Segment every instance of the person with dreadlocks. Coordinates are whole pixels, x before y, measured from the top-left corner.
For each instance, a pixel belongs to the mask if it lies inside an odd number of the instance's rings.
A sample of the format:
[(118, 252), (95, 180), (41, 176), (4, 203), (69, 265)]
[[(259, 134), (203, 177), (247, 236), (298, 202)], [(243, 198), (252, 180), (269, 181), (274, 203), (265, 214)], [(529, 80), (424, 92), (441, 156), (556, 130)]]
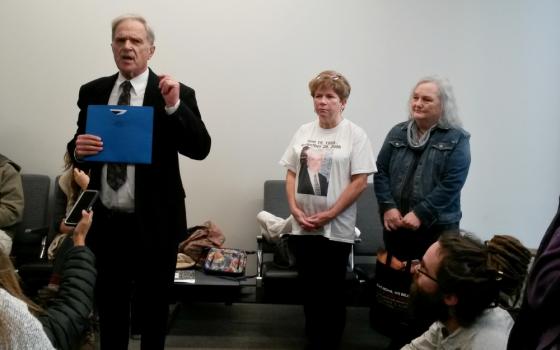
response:
[(421, 260), (413, 265), (414, 277), (411, 289), (411, 309), (414, 314), (429, 317), (435, 321), (426, 332), (401, 349), (407, 350), (447, 349), (494, 350), (506, 349), (509, 334), (514, 322), (508, 310), (517, 303), (531, 257), (531, 252), (512, 236), (498, 235), (484, 243), (470, 234), (463, 233), (459, 235), (442, 234), (439, 240), (430, 246)]

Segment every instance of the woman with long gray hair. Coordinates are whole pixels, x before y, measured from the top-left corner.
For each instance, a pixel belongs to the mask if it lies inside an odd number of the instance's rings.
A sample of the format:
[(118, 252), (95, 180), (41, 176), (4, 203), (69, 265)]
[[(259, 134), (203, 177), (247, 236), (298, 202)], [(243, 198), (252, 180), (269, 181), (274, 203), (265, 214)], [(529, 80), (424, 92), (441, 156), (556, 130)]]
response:
[(430, 77), (421, 80), (416, 84), (410, 96), (409, 105), (410, 112), (409, 119), (394, 126), (387, 136), (377, 159), (378, 172), (374, 176), (375, 190), (384, 225), (384, 240), (388, 250), (400, 260), (418, 259), (443, 231), (458, 229), (461, 217), (460, 192), (466, 180), (470, 164), (469, 134), (461, 126), (451, 86), (444, 80), (434, 77)]
[(413, 88), (409, 101), (409, 119), (393, 127), (386, 138), (377, 159), (378, 172), (374, 176), (374, 187), (384, 227), (384, 242), (387, 250), (394, 257), (402, 261), (409, 261), (421, 258), (430, 245), (437, 241), (441, 233), (448, 231), (458, 231), (461, 217), (460, 192), (466, 180), (470, 164), (470, 156), (469, 133), (462, 129), (452, 89), (448, 81), (435, 77), (427, 77), (419, 81)]

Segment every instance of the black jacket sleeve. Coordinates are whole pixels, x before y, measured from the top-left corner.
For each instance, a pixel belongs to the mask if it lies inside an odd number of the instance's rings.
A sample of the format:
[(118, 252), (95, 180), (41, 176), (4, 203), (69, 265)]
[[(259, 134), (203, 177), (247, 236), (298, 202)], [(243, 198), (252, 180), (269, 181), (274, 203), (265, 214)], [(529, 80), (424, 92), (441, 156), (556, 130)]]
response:
[(38, 317), (42, 324), (47, 335), (55, 348), (63, 350), (76, 348), (89, 324), (89, 318), (93, 309), (93, 296), (96, 277), (95, 260), (94, 254), (85, 246), (73, 247), (66, 253), (64, 262), (60, 287), (57, 297), (50, 304), (45, 313)]

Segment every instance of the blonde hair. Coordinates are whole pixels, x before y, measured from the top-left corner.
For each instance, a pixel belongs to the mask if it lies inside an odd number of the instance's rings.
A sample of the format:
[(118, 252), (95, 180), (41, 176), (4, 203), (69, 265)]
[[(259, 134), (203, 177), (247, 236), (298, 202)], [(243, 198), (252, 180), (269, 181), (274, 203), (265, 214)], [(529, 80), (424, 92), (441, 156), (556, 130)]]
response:
[[(19, 282), (19, 277), (17, 274), (10, 258), (4, 251), (0, 249), (0, 288), (2, 288), (11, 295), (26, 303), (28, 309), (33, 315), (37, 316), (44, 313), (43, 309), (36, 304), (24, 295)], [(0, 348), (7, 348), (8, 330), (7, 325), (10, 321), (5, 318), (4, 310), (0, 310)]]
[(73, 204), (77, 199), (82, 190), (79, 185), (74, 179), (74, 175), (73, 173), (74, 169), (74, 165), (71, 157), (67, 151), (64, 155), (64, 167), (63, 165), (64, 172), (59, 178), (59, 186), (62, 188), (68, 188), (70, 191), (68, 200)]
[(27, 297), (24, 294), (19, 281), (19, 277), (17, 274), (10, 258), (4, 251), (0, 250), (0, 288), (2, 288), (10, 294), (26, 303), (30, 312), (36, 316), (41, 314), (44, 312), (42, 308), (37, 305)]
[(316, 91), (322, 88), (331, 88), (338, 96), (342, 101), (346, 101), (350, 95), (351, 87), (347, 79), (341, 74), (335, 71), (331, 70), (327, 70), (320, 73), (314, 78), (308, 84), (310, 92), (313, 98), (316, 92)]

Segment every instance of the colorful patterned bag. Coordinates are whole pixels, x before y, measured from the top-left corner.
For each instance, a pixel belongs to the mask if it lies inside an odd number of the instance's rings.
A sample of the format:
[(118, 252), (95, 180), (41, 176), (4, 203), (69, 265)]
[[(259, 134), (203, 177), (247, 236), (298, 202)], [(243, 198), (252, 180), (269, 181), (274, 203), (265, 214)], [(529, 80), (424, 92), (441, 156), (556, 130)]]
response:
[(238, 277), (244, 275), (247, 262), (247, 252), (242, 250), (227, 248), (210, 248), (203, 266), (204, 271), (209, 274)]

